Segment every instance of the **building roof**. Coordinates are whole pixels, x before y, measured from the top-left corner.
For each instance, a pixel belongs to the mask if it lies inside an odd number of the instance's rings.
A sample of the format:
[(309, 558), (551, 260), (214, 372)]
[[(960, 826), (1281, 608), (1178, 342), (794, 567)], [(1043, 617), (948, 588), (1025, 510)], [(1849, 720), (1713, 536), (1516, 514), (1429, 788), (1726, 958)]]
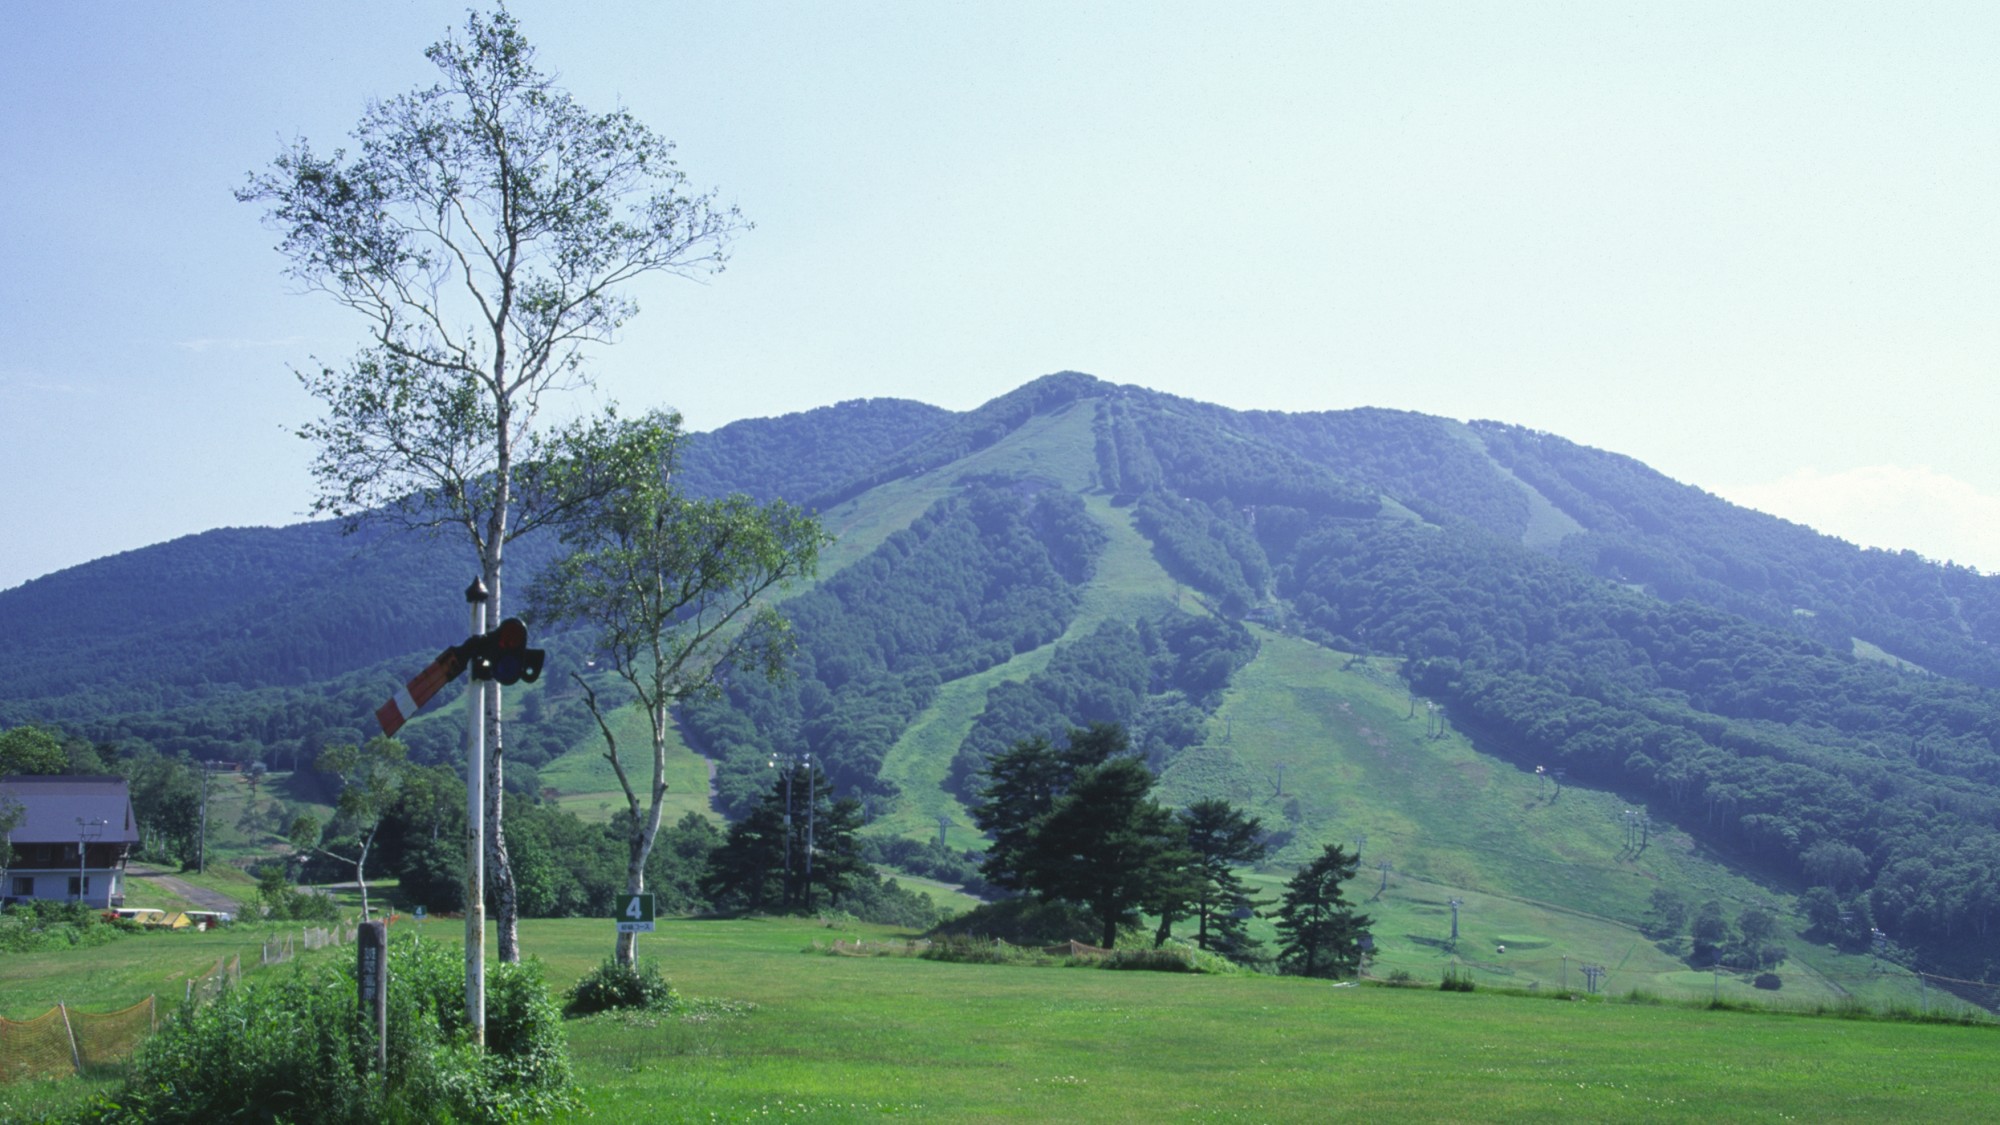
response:
[(25, 814), (9, 835), (13, 845), (76, 842), (80, 835), (79, 821), (104, 823), (101, 833), (92, 839), (98, 843), (139, 843), (139, 838), (126, 779), (119, 777), (43, 776), (13, 776), (0, 778), (0, 808), (19, 802)]

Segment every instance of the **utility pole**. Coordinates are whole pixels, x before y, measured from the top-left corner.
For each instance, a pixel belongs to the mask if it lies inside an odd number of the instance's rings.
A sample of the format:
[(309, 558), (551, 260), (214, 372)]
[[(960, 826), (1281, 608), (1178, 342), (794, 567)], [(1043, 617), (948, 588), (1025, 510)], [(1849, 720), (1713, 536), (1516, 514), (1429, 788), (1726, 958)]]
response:
[(86, 899), (87, 878), (86, 861), (87, 843), (100, 838), (109, 821), (102, 819), (87, 819), (79, 816), (76, 820), (79, 834), (79, 871), (77, 895), (77, 901), (82, 904)]
[(812, 908), (813, 887), (812, 882), (814, 851), (815, 847), (814, 829), (816, 806), (816, 789), (812, 755), (808, 753), (804, 756), (807, 773), (808, 803), (807, 831), (805, 859), (805, 901), (808, 911)]
[(778, 769), (781, 758), (785, 764), (784, 780), (785, 784), (786, 804), (783, 822), (784, 832), (784, 884), (788, 900), (792, 887), (793, 815), (792, 794), (792, 779), (794, 760), (790, 754), (779, 755), (774, 753), (768, 764), (769, 768)]
[(205, 851), (209, 782), (209, 760), (201, 760), (196, 763), (201, 772), (201, 789), (200, 826), (197, 844), (197, 873), (205, 873)]
[[(802, 764), (807, 771), (808, 791), (807, 835), (805, 845), (804, 873), (805, 877), (804, 901), (810, 908), (815, 797), (813, 782), (813, 757), (811, 753), (774, 752), (769, 759), (769, 767), (775, 769), (783, 765), (786, 794), (786, 809), (784, 821), (785, 849), (785, 884), (789, 898), (792, 886), (792, 853), (794, 849), (793, 786), (794, 776)], [(948, 817), (941, 817), (941, 840)]]
[(952, 823), (951, 817), (947, 814), (940, 814), (937, 818), (939, 829), (939, 845), (941, 849), (947, 847), (947, 836), (948, 830)]
[(1455, 945), (1459, 938), (1459, 911), (1462, 904), (1462, 899), (1454, 897), (1448, 901), (1452, 912), (1451, 935), (1451, 942)]

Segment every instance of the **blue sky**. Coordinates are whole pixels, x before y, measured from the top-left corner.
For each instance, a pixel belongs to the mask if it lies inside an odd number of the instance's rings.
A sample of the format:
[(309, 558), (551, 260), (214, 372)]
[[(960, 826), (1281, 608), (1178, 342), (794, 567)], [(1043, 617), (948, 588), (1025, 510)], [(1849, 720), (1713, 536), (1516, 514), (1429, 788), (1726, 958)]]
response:
[[(964, 410), (1047, 371), (1073, 369), (1238, 407), (1314, 410), (1373, 405), (1520, 423), (1637, 457), (1678, 479), (1852, 539), (2000, 570), (2000, 454), (1992, 440), (2000, 349), (2000, 9), (1988, 4), (557, 4), (511, 4), (542, 59), (587, 106), (623, 103), (679, 145), (684, 168), (756, 220), (726, 273), (704, 284), (656, 278), (637, 291), (643, 313), (596, 361), (601, 393), (631, 406), (676, 405), (697, 429), (859, 397), (898, 396)], [(0, 521), (0, 588), (95, 557), (218, 526), (291, 522), (309, 504), (308, 447), (290, 432), (314, 412), (287, 369), (348, 354), (361, 327), (326, 300), (293, 292), (257, 211), (229, 193), (294, 135), (336, 146), (368, 100), (430, 81), (421, 49), (463, 19), (463, 3), (16, 3), (0, 6), (0, 471), (12, 482)]]

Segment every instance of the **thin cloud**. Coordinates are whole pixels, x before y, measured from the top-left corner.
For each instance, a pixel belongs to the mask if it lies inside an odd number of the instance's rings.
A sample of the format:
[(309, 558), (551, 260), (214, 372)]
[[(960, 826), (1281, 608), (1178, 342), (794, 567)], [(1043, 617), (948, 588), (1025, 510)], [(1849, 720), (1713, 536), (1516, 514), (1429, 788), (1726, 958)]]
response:
[(305, 337), (297, 335), (279, 338), (263, 339), (205, 337), (175, 342), (175, 346), (195, 353), (289, 347), (297, 346), (305, 341)]
[(1929, 558), (1972, 566), (1989, 573), (2000, 572), (2000, 498), (1950, 475), (1923, 466), (1873, 465), (1829, 473), (1805, 468), (1774, 481), (1726, 488), (1720, 494), (1733, 502), (1805, 524), (1823, 532), (1866, 546), (1914, 550)]
[(36, 372), (0, 372), (0, 391), (45, 395), (61, 395), (85, 397), (94, 396), (99, 393), (97, 388), (80, 382), (65, 380), (58, 377)]

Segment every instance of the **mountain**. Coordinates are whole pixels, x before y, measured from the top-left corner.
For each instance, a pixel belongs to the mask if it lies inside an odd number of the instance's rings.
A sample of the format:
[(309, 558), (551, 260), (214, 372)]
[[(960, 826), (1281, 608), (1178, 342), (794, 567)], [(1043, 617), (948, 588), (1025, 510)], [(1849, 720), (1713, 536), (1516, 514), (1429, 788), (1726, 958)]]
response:
[[(1774, 886), (1809, 892), (1818, 938), (1846, 942), (1874, 927), (1964, 973), (1990, 971), (1984, 941), (2000, 901), (2000, 579), (1901, 553), (1862, 549), (1673, 482), (1634, 460), (1512, 425), (1373, 409), (1312, 413), (1245, 412), (1061, 372), (962, 414), (886, 399), (737, 424), (691, 438), (684, 487), (808, 502), (839, 537), (819, 582), (783, 603), (801, 638), (792, 678), (733, 682), (723, 697), (682, 715), (683, 735), (714, 762), (718, 804), (737, 810), (767, 783), (772, 749), (815, 753), (841, 790), (864, 797), (879, 830), (921, 835), (964, 819), (983, 761), (1014, 740), (1092, 721), (1118, 721), (1177, 793), (1243, 796), (1278, 778), (1270, 819), (1292, 857), (1345, 830), (1327, 792), (1285, 795), (1283, 753), (1233, 742), (1236, 716), (1273, 708), (1295, 716), (1298, 760), (1322, 739), (1393, 752), (1380, 715), (1343, 736), (1334, 702), (1278, 706), (1332, 689), (1272, 669), (1312, 667), (1314, 651), (1408, 694), (1401, 745), (1456, 729), (1497, 769), (1550, 771), (1619, 796)], [(271, 758), (363, 730), (371, 703), (461, 631), (462, 546), (307, 526), (211, 532), (84, 565), (0, 594), (0, 622), (12, 640), (0, 686), (0, 725), (52, 720), (96, 740), (143, 739), (168, 752)], [(589, 736), (555, 676), (521, 697), (511, 754), (532, 769)], [(409, 733), (419, 757), (446, 758), (455, 744), (444, 724), (417, 722)], [(1572, 906), (1632, 916), (1631, 901), (1577, 888)], [(529, 570), (552, 548), (527, 540), (514, 558)], [(1411, 840), (1439, 878), (1453, 862)], [(1663, 879), (1634, 854), (1617, 862)]]

